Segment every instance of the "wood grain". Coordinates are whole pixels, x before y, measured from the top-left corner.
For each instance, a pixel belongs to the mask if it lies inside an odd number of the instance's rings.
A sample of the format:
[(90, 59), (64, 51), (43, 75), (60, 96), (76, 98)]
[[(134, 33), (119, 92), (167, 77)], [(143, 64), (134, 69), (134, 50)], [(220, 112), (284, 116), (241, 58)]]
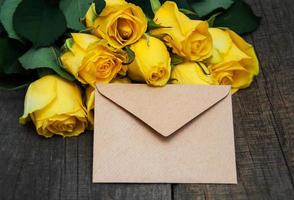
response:
[(262, 16), (261, 28), (253, 34), (247, 36), (247, 40), (254, 44), (261, 62), (261, 73), (249, 89), (241, 91), (233, 97), (234, 121), (239, 185), (183, 184), (91, 184), (92, 171), (92, 133), (88, 132), (77, 138), (64, 139), (57, 137), (47, 140), (37, 136), (32, 125), (24, 126), (19, 125), (17, 117), (22, 114), (24, 92), (0, 92), (0, 200), (28, 200), (39, 199), (46, 200), (105, 199), (151, 200), (160, 199), (165, 200), (174, 199), (178, 200), (195, 199), (256, 199), (260, 200), (277, 199), (294, 199), (294, 47), (294, 6), (292, 0), (248, 0), (257, 14)]
[(142, 200), (170, 200), (172, 192), (170, 184), (163, 184), (159, 185), (153, 184), (92, 184), (92, 159), (93, 137), (92, 132), (86, 133), (77, 138), (63, 139), (59, 137), (54, 137), (48, 140), (37, 135), (32, 125), (26, 126), (22, 126), (18, 124), (18, 116), (22, 115), (24, 92), (0, 92), (0, 160), (0, 200), (48, 200), (64, 200), (119, 199)]
[(261, 72), (254, 84), (249, 89), (241, 91), (233, 97), (234, 120), (237, 159), (238, 173), (238, 186), (220, 185), (173, 185), (174, 199), (283, 199), (294, 199), (293, 179), (294, 177), (294, 68), (294, 14), (294, 7), (292, 1), (266, 0), (250, 0), (249, 2), (257, 14), (262, 17), (261, 27), (253, 34), (246, 38), (249, 42), (253, 43), (259, 56), (261, 63)]

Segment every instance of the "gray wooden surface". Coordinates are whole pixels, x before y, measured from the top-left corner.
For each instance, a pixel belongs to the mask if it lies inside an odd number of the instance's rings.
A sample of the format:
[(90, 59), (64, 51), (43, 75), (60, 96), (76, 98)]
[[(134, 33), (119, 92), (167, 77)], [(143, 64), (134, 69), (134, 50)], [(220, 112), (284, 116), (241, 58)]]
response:
[(150, 200), (160, 199), (165, 200), (173, 199), (177, 200), (196, 199), (256, 199), (260, 200), (277, 199), (294, 199), (294, 5), (292, 0), (250, 0), (249, 2), (257, 14), (263, 17), (261, 26), (258, 31), (246, 38), (254, 44), (261, 60), (261, 73), (250, 89), (242, 91), (233, 97), (234, 120), (239, 185), (167, 184), (91, 184), (92, 153), (92, 133), (88, 132), (77, 138), (65, 139), (58, 137), (48, 140), (37, 136), (32, 125), (24, 127), (18, 124), (18, 116), (22, 114), (24, 92), (0, 92), (0, 200), (45, 200), (66, 199), (70, 200), (81, 199), (118, 199), (139, 200), (143, 199)]

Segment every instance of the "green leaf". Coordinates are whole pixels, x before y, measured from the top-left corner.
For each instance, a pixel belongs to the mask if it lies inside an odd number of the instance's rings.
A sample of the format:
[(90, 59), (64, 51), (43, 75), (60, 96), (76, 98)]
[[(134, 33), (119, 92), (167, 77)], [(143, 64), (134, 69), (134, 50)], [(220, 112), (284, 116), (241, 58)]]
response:
[(66, 52), (71, 51), (71, 49), (73, 45), (73, 39), (71, 38), (70, 38), (66, 39), (66, 40), (63, 46), (62, 45), (60, 52), (61, 50), (61, 54), (65, 53)]
[(54, 74), (56, 73), (51, 69), (49, 68), (38, 68), (37, 71), (37, 73), (40, 78), (47, 75)]
[(0, 90), (17, 90), (26, 88), (33, 80), (27, 77), (25, 77), (18, 75), (20, 76), (5, 76), (1, 77), (0, 75)]
[(19, 36), (21, 36), (27, 39), (33, 43), (35, 47), (47, 46), (53, 43), (57, 38), (63, 34), (66, 29), (66, 22), (65, 18), (63, 14), (59, 8), (52, 5), (53, 4), (45, 3), (48, 1), (38, 0), (23, 0), (19, 5), (16, 10), (14, 14), (13, 21), (15, 30)]
[(186, 61), (181, 57), (174, 54), (171, 54), (171, 62), (172, 66), (175, 66), (180, 64)]
[(22, 73), (24, 70), (21, 66), (19, 62), (18, 63), (18, 59), (25, 51), (25, 50), (22, 44), (18, 41), (13, 39), (7, 38), (0, 38), (0, 76), (1, 74), (4, 75)]
[(132, 51), (129, 47), (125, 47), (125, 50), (128, 56), (128, 60), (127, 63), (123, 63), (125, 64), (129, 64), (133, 62), (135, 58), (135, 52)]
[(61, 66), (59, 59), (59, 53), (55, 48), (51, 47), (47, 48), (33, 49), (30, 50), (19, 59), (21, 64), (22, 64), (25, 69), (32, 69), (47, 68), (51, 69), (56, 73), (62, 77), (68, 80), (73, 81), (74, 77), (64, 70)]
[(32, 71), (28, 71), (24, 70), (18, 60), (19, 57), (25, 52), (25, 48), (23, 47), (22, 43), (17, 40), (9, 38), (0, 38), (0, 89), (11, 90), (20, 89), (26, 87), (33, 79), (34, 81), (34, 75)]
[(214, 23), (214, 27), (227, 27), (233, 30), (239, 34), (244, 34), (249, 33), (255, 31), (258, 27), (260, 23), (261, 18), (256, 16), (248, 4), (241, 0), (234, 0), (235, 2), (233, 6), (226, 12), (220, 15), (216, 18)]
[(154, 14), (158, 11), (157, 10), (161, 7), (161, 4), (159, 0), (150, 0), (151, 7)]
[(198, 14), (193, 11), (187, 9), (181, 8), (178, 10), (186, 15), (195, 15), (198, 16), (196, 15)]
[(210, 75), (210, 71), (208, 69), (203, 63), (197, 62), (196, 63), (198, 66), (202, 71), (205, 75)]
[(147, 32), (148, 32), (155, 29), (162, 28), (168, 28), (170, 27), (162, 26), (153, 21), (152, 19), (148, 18), (147, 17), (148, 23), (148, 27)]
[(20, 38), (15, 31), (13, 25), (13, 15), (18, 5), (20, 4), (21, 0), (5, 0), (2, 5), (0, 12), (0, 17), (1, 23), (2, 23), (10, 38), (12, 38), (20, 40)]
[(216, 17), (220, 15), (221, 14), (223, 13), (220, 12), (218, 13), (217, 13), (209, 17), (209, 19), (207, 21), (209, 25), (209, 27), (213, 27), (214, 25), (214, 24)]
[(0, 36), (4, 35), (5, 31), (3, 26), (0, 22)]
[(101, 13), (104, 8), (105, 8), (106, 4), (105, 0), (94, 0), (96, 13), (99, 14)]
[(229, 8), (233, 5), (234, 1), (232, 0), (202, 0), (191, 4), (192, 8), (195, 10), (199, 17), (202, 17), (207, 15), (218, 9), (225, 9), (225, 10)]
[(62, 10), (67, 22), (67, 27), (76, 30), (81, 30), (85, 28), (80, 21), (80, 19), (84, 17), (90, 5), (93, 1), (94, 0), (61, 0), (60, 3), (60, 9)]
[(151, 19), (149, 17), (148, 19), (148, 28), (147, 32), (148, 32), (155, 29), (160, 28), (162, 27)]

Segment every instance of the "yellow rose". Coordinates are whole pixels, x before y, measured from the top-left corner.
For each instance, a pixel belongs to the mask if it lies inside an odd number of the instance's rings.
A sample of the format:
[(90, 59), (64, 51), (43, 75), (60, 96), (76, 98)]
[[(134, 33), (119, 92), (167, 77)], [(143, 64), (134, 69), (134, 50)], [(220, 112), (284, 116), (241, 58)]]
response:
[(117, 50), (107, 45), (105, 40), (98, 39), (98, 38), (92, 35), (80, 33), (72, 33), (72, 39), (68, 39), (65, 45), (68, 50), (62, 54), (61, 59), (62, 63), (67, 70), (75, 76), (77, 80), (84, 84), (89, 84), (93, 86), (97, 83), (108, 83), (117, 76), (117, 75), (123, 68), (123, 63), (127, 61), (127, 54), (121, 50)]
[(154, 21), (158, 24), (165, 28), (159, 28), (152, 31), (151, 34), (155, 36), (161, 37), (165, 41), (168, 46), (172, 48), (173, 52), (178, 55), (192, 61), (201, 61), (207, 58), (211, 55), (212, 45), (212, 39), (208, 31), (208, 24), (206, 21), (194, 20), (189, 19), (188, 17), (179, 11), (176, 3), (170, 1), (166, 1), (158, 10), (155, 15)]
[(122, 48), (126, 46), (134, 43), (140, 39), (147, 29), (147, 20), (141, 8), (131, 3), (128, 3), (122, 0), (106, 0), (106, 6), (98, 16), (95, 10), (95, 4), (92, 4), (88, 11), (86, 15), (86, 26), (91, 30), (93, 34), (99, 37), (106, 39), (110, 45), (116, 48)]
[(171, 63), (170, 65), (171, 59), (169, 53), (166, 47), (163, 42), (156, 38), (152, 37), (142, 37), (136, 44), (131, 45), (131, 49), (135, 54), (135, 58), (133, 62), (128, 66), (128, 75), (130, 79), (136, 81), (145, 82), (150, 85), (155, 86), (164, 86), (168, 81), (170, 77), (171, 67)]
[(215, 84), (214, 80), (212, 79), (210, 75), (206, 75), (205, 72), (207, 72), (207, 68), (206, 67), (203, 63), (198, 63), (189, 62), (181, 64), (180, 64), (174, 67), (172, 71), (171, 78), (173, 84), (189, 84), (206, 85), (210, 85)]
[(253, 77), (259, 73), (259, 64), (258, 59), (255, 53), (253, 46), (249, 44), (238, 35), (234, 32), (228, 29), (224, 30), (216, 28), (210, 28), (209, 31), (212, 36), (213, 40), (213, 46), (214, 48), (212, 56), (208, 61), (208, 67), (211, 73), (214, 78), (219, 84), (226, 85), (232, 85), (232, 92), (234, 93), (240, 89), (245, 88), (249, 86), (253, 80)]
[(94, 112), (95, 96), (95, 88), (94, 88), (90, 86), (88, 86), (86, 90), (85, 97), (86, 95), (86, 105), (88, 120), (93, 127), (94, 124)]
[(24, 106), (24, 113), (22, 117), (20, 117), (20, 123), (25, 124), (30, 119), (34, 122), (38, 134), (47, 137), (51, 137), (55, 134), (65, 137), (73, 136), (77, 136), (84, 132), (87, 125), (87, 121), (85, 109), (83, 106), (80, 89), (73, 83), (54, 75), (48, 75), (32, 83), (29, 87), (27, 91)]

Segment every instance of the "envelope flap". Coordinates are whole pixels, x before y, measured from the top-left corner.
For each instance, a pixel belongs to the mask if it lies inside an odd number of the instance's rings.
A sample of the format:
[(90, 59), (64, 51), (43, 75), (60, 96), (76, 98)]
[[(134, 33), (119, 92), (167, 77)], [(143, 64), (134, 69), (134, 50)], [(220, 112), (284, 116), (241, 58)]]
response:
[(179, 129), (199, 115), (209, 109), (227, 96), (230, 91), (230, 86), (213, 86), (191, 85), (170, 85), (160, 88), (155, 88), (142, 84), (99, 84), (97, 87), (98, 92), (105, 97), (126, 110), (138, 118), (163, 136), (167, 137)]

